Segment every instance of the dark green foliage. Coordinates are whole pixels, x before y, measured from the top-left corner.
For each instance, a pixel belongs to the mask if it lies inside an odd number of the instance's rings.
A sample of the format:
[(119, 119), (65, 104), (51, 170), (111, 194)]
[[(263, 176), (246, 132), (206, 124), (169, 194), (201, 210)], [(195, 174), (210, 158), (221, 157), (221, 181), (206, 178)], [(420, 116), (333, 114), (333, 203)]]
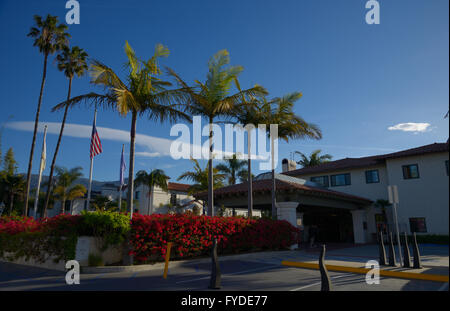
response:
[(99, 266), (104, 266), (104, 262), (102, 257), (100, 255), (94, 254), (89, 254), (88, 259), (88, 265), (92, 267)]
[(103, 250), (105, 250), (108, 246), (120, 244), (124, 241), (126, 235), (130, 229), (130, 220), (128, 215), (109, 211), (101, 212), (97, 211), (95, 212), (83, 212), (80, 224), (77, 230), (79, 236), (88, 236), (101, 237), (104, 241)]

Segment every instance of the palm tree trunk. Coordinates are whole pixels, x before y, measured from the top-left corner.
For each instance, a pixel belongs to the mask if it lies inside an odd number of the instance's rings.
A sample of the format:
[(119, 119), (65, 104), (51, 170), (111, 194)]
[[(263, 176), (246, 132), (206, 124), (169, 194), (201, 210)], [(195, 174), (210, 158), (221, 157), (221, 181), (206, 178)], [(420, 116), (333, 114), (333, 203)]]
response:
[(127, 203), (128, 207), (129, 205), (130, 212), (130, 216), (132, 219), (133, 211), (133, 206), (134, 184), (134, 167), (135, 145), (136, 126), (137, 120), (137, 112), (133, 110), (132, 115), (132, 120), (130, 134), (130, 148), (129, 169), (128, 186)]
[(213, 165), (212, 154), (213, 148), (212, 139), (213, 135), (212, 126), (213, 119), (211, 116), (209, 119), (210, 126), (209, 141), (209, 146), (210, 150), (209, 151), (208, 172), (208, 216), (214, 216), (214, 204), (213, 199), (214, 201), (213, 192)]
[(274, 139), (271, 134), (270, 139), (271, 137), (271, 153), (272, 173), (271, 179), (272, 183), (272, 188), (271, 192), (272, 198), (272, 219), (275, 220), (277, 219), (276, 197), (276, 188), (275, 169), (274, 149)]
[(65, 203), (66, 201), (64, 197), (63, 198), (61, 202), (62, 203), (61, 210), (61, 214), (64, 214), (65, 212)]
[(9, 214), (10, 216), (13, 210), (14, 197), (14, 193), (12, 192), (11, 191), (10, 200)]
[(37, 131), (41, 106), (44, 87), (45, 84), (47, 67), (48, 53), (46, 53), (44, 57), (44, 63), (42, 79), (40, 92), (36, 114), (33, 136), (29, 159), (27, 176), (24, 204), (24, 215), (27, 216), (28, 214), (28, 204), (30, 188), (31, 177), (33, 157), (36, 140)]
[(248, 218), (251, 218), (253, 215), (253, 201), (252, 184), (251, 155), (251, 130), (249, 131), (248, 132)]
[(153, 209), (154, 197), (154, 195), (153, 197), (155, 191), (154, 186), (153, 184), (151, 191), (151, 195), (152, 195), (150, 199), (151, 199), (150, 204), (150, 211), (152, 215), (154, 211)]
[(148, 199), (147, 206), (147, 214), (150, 215), (151, 198), (153, 192), (153, 188), (149, 186), (148, 185), (149, 189)]
[[(57, 156), (61, 142), (63, 134), (64, 129), (69, 107), (66, 105), (62, 122), (58, 139), (51, 165), (49, 178), (44, 207), (44, 213), (42, 214), (46, 215), (47, 210), (50, 198), (51, 191), (52, 191), (51, 187), (53, 179), (54, 170)], [(72, 83), (72, 76), (69, 80), (69, 86), (68, 90), (67, 101), (70, 100)]]

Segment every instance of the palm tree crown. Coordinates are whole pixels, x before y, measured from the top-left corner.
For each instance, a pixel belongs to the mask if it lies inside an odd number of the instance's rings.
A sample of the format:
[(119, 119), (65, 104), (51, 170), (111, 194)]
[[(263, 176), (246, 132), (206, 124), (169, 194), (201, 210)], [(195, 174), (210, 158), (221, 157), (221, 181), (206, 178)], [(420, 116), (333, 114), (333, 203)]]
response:
[(228, 184), (232, 185), (236, 184), (237, 179), (236, 177), (242, 176), (246, 176), (247, 171), (244, 167), (247, 163), (246, 161), (237, 159), (236, 153), (232, 155), (234, 157), (225, 159), (225, 164), (219, 164), (215, 167), (217, 170), (226, 174), (228, 179)]
[(87, 60), (88, 54), (82, 49), (77, 46), (73, 46), (71, 50), (68, 46), (64, 46), (60, 54), (58, 54), (56, 58), (58, 62), (58, 69), (64, 72), (65, 76), (70, 79), (74, 77), (75, 75), (79, 77), (83, 76), (88, 69)]
[(61, 208), (61, 212), (64, 213), (65, 209), (65, 202), (68, 200), (73, 200), (79, 197), (83, 197), (86, 192), (86, 187), (80, 184), (72, 185), (75, 181), (83, 176), (81, 167), (76, 167), (69, 170), (63, 167), (56, 167), (56, 173), (57, 179), (56, 184), (54, 190), (55, 197), (61, 200), (62, 205)]
[(143, 185), (147, 186), (149, 188), (148, 197), (148, 214), (152, 214), (153, 197), (152, 197), (155, 186), (160, 187), (164, 191), (168, 191), (168, 181), (170, 177), (166, 175), (164, 171), (160, 169), (155, 169), (148, 173), (143, 170), (137, 171), (135, 182), (136, 186)]
[(35, 15), (34, 18), (36, 26), (31, 28), (28, 36), (35, 39), (33, 45), (38, 47), (40, 52), (46, 55), (52, 54), (62, 49), (68, 42), (69, 37), (70, 39), (70, 34), (66, 33), (68, 26), (64, 24), (58, 24), (58, 17), (56, 16), (47, 15), (46, 19), (44, 21), (41, 16)]
[(91, 93), (75, 97), (54, 107), (53, 111), (68, 106), (76, 105), (84, 101), (92, 104), (114, 109), (124, 116), (131, 112), (132, 116), (130, 134), (130, 150), (129, 179), (127, 204), (132, 216), (133, 210), (135, 137), (136, 137), (136, 128), (137, 116), (146, 114), (150, 120), (154, 120), (175, 122), (179, 119), (191, 120), (185, 112), (184, 102), (186, 97), (185, 93), (178, 90), (171, 90), (165, 89), (172, 84), (157, 78), (161, 73), (158, 62), (159, 58), (168, 56), (169, 50), (161, 44), (157, 45), (153, 56), (146, 61), (138, 59), (130, 45), (126, 41), (125, 48), (127, 59), (126, 67), (128, 71), (125, 82), (109, 67), (97, 60), (92, 61), (90, 68), (91, 83), (105, 87), (105, 94)]
[[(168, 68), (169, 74), (174, 77), (181, 87), (189, 96), (189, 103), (188, 107), (192, 115), (200, 115), (208, 118), (209, 123), (213, 124), (215, 117), (231, 117), (235, 106), (241, 102), (243, 97), (248, 96), (254, 96), (268, 94), (263, 87), (256, 85), (252, 88), (241, 91), (236, 79), (243, 70), (243, 66), (228, 66), (230, 61), (228, 50), (221, 50), (214, 55), (209, 61), (206, 82), (203, 83), (195, 79), (195, 86), (191, 87), (172, 70)], [(208, 206), (208, 215), (213, 216), (213, 175), (214, 171), (212, 161), (212, 156), (213, 152), (212, 141), (213, 133), (211, 125), (210, 129), (209, 142), (210, 155), (208, 166), (209, 177)], [(233, 82), (238, 90), (236, 94), (231, 94)]]
[[(208, 170), (208, 166), (203, 170), (199, 163), (196, 159), (191, 159), (194, 165), (193, 171), (187, 171), (180, 175), (177, 180), (181, 180), (185, 179), (195, 183), (188, 188), (188, 193), (191, 194), (208, 190), (209, 186)], [(214, 188), (219, 188), (223, 187), (223, 182), (226, 178), (225, 174), (220, 174), (218, 169), (214, 167)]]
[(302, 158), (296, 163), (302, 165), (302, 167), (310, 167), (319, 165), (323, 163), (329, 162), (332, 158), (333, 157), (329, 154), (325, 154), (321, 155), (320, 156), (321, 150), (319, 149), (312, 152), (309, 157), (301, 152), (295, 150), (295, 154), (299, 154)]
[(166, 175), (164, 171), (160, 169), (156, 169), (154, 170), (153, 170), (149, 173), (143, 170), (141, 170), (137, 172), (135, 182), (136, 186), (143, 185), (147, 186), (150, 188), (157, 186), (161, 188), (162, 190), (167, 191), (168, 189), (168, 181), (170, 177)]

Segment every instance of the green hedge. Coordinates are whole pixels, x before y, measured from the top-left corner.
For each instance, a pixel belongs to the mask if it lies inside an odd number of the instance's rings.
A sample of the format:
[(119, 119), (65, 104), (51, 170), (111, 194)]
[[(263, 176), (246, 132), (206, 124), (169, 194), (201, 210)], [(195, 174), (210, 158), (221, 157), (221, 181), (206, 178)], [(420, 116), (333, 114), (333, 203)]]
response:
[(114, 212), (87, 212), (80, 215), (60, 215), (39, 221), (33, 219), (28, 217), (0, 217), (0, 258), (4, 258), (11, 261), (24, 257), (26, 260), (33, 259), (39, 262), (45, 262), (48, 258), (53, 257), (54, 262), (71, 260), (75, 258), (75, 252), (78, 236), (90, 236), (103, 238), (104, 244), (102, 249), (106, 249), (108, 246), (120, 244), (124, 241), (126, 236), (130, 229), (130, 221), (127, 215)]

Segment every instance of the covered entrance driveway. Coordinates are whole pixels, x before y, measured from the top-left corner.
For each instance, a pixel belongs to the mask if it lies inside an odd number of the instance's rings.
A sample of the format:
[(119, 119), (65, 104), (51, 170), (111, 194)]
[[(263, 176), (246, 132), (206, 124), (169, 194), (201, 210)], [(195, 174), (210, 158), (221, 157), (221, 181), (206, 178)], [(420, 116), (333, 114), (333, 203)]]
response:
[[(367, 199), (327, 189), (305, 180), (284, 175), (276, 174), (276, 186), (277, 218), (286, 220), (303, 231), (303, 240), (308, 241), (308, 230), (311, 225), (316, 225), (318, 229), (318, 242), (326, 242), (367, 243), (369, 234), (367, 223), (367, 212), (371, 207), (372, 201)], [(223, 206), (229, 209), (247, 209), (248, 195), (247, 196), (248, 182), (224, 187), (214, 191), (214, 200), (215, 206)], [(260, 210), (271, 211), (271, 180), (266, 177), (253, 181), (253, 207)], [(195, 194), (196, 199), (207, 199), (207, 192)]]
[(303, 241), (308, 241), (309, 237), (309, 228), (313, 225), (317, 226), (317, 236), (316, 241), (319, 243), (328, 243), (332, 242), (347, 243), (354, 243), (353, 228), (353, 222), (350, 210), (337, 208), (310, 206), (303, 206), (300, 204), (297, 208), (297, 213), (303, 216), (303, 229), (304, 234)]

